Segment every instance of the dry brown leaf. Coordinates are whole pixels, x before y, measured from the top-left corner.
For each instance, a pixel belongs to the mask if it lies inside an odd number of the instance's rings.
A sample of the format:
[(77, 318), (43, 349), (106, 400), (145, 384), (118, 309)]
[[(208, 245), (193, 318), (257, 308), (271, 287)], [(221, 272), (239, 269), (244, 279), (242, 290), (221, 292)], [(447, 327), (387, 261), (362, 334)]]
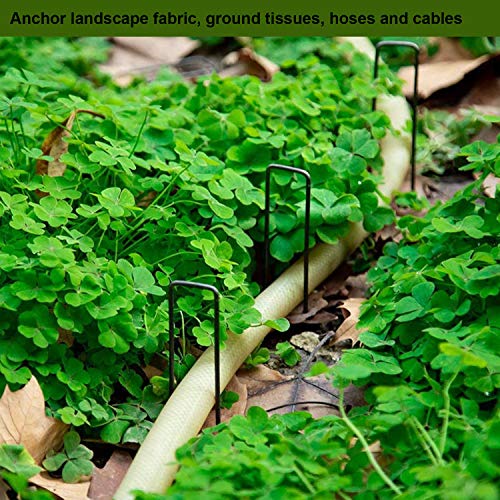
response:
[(360, 274), (351, 276), (346, 280), (345, 285), (348, 291), (348, 296), (351, 298), (365, 298), (368, 287), (367, 280), (367, 272)]
[(305, 324), (321, 325), (325, 325), (331, 322), (334, 322), (338, 320), (338, 315), (334, 313), (330, 312), (326, 310), (322, 310), (309, 319), (304, 321)]
[(309, 324), (325, 324), (332, 321), (336, 321), (339, 317), (334, 313), (327, 310), (330, 306), (336, 306), (336, 301), (327, 300), (328, 297), (342, 298), (350, 295), (346, 284), (352, 273), (352, 269), (350, 265), (344, 263), (322, 284), (320, 289), (311, 294), (308, 299), (308, 311), (304, 314), (302, 304), (296, 307), (287, 318), (293, 324), (298, 324), (302, 323)]
[[(379, 439), (368, 446), (369, 451), (373, 453), (380, 453), (381, 451), (381, 445)], [(349, 443), (349, 447), (354, 447), (358, 441), (358, 437), (352, 437)]]
[[(429, 97), (438, 90), (449, 87), (459, 82), (469, 73), (478, 68), (489, 60), (489, 56), (482, 56), (473, 60), (446, 61), (432, 62), (420, 65), (419, 68), (418, 93), (420, 97), (425, 99)], [(412, 66), (407, 66), (400, 69), (398, 73), (399, 77), (404, 80), (403, 93), (408, 97), (413, 96), (413, 88), (414, 70)]]
[[(377, 462), (383, 467), (386, 467), (390, 462), (390, 457), (383, 454), (383, 452), (380, 441), (378, 440), (368, 445), (368, 449), (374, 457)], [(358, 441), (357, 437), (353, 437), (350, 441), (350, 447), (353, 447)]]
[(446, 37), (436, 37), (429, 40), (433, 44), (437, 43), (439, 49), (430, 57), (424, 58), (424, 62), (435, 62), (452, 61), (474, 59), (474, 55), (466, 49), (463, 46), (458, 39)]
[(365, 300), (361, 298), (352, 298), (345, 300), (339, 308), (349, 314), (338, 329), (335, 337), (331, 343), (337, 347), (352, 347), (359, 342), (359, 335), (365, 330), (356, 328), (359, 318), (361, 305)]
[[(481, 141), (494, 144), (497, 142), (497, 138), (500, 132), (500, 123), (494, 123), (489, 126), (481, 128), (472, 138), (471, 136), (470, 142)], [(486, 115), (496, 116), (500, 117), (500, 103), (496, 106), (484, 105), (475, 105), (471, 107), (481, 114)], [(459, 110), (458, 116), (462, 117), (465, 110)]]
[(154, 376), (161, 376), (164, 374), (164, 370), (162, 370), (156, 367), (151, 365), (148, 365), (142, 369), (148, 379), (150, 379)]
[(173, 65), (191, 53), (200, 46), (200, 42), (189, 37), (181, 36), (179, 37), (115, 37), (111, 40), (117, 45), (126, 48), (130, 51), (161, 62), (167, 64)]
[(77, 114), (84, 113), (97, 117), (104, 118), (104, 116), (90, 110), (79, 109), (73, 111), (66, 120), (63, 121), (61, 125), (52, 130), (43, 143), (41, 148), (44, 155), (50, 155), (53, 159), (52, 161), (42, 160), (38, 160), (36, 164), (36, 173), (39, 175), (48, 175), (53, 177), (62, 176), (67, 166), (60, 160), (61, 156), (68, 151), (68, 145), (63, 139), (69, 136)]
[(63, 482), (61, 479), (57, 479), (51, 478), (47, 473), (42, 472), (29, 479), (29, 482), (54, 494), (61, 498), (63, 500), (84, 500), (88, 499), (88, 492), (90, 484), (90, 481), (73, 484)]
[(342, 297), (346, 296), (347, 292), (345, 286), (346, 281), (352, 272), (352, 266), (344, 262), (337, 268), (323, 284), (322, 287), (324, 290), (324, 297)]
[(144, 194), (140, 197), (136, 203), (136, 206), (144, 208), (148, 207), (156, 197), (158, 193), (155, 191), (151, 191), (149, 192)]
[(258, 366), (250, 369), (244, 368), (240, 368), (237, 373), (239, 381), (247, 386), (248, 395), (249, 397), (253, 395), (264, 387), (275, 385), (280, 383), (288, 379), (284, 375), (263, 365)]
[(486, 178), (483, 183), (483, 188), (485, 193), (488, 197), (493, 198), (495, 197), (495, 192), (499, 183), (500, 183), (500, 179), (492, 174), (489, 174)]
[(100, 66), (101, 71), (111, 75), (119, 85), (128, 85), (135, 75), (142, 74), (148, 76), (156, 73), (162, 65), (174, 65), (196, 49), (201, 43), (188, 37), (115, 37), (111, 39), (114, 43), (109, 59), (105, 64)]
[[(247, 407), (247, 385), (241, 382), (237, 374), (232, 377), (225, 390), (234, 392), (238, 394), (239, 398), (229, 409), (221, 408), (221, 422), (229, 421), (231, 417), (235, 415), (244, 415)], [(213, 409), (209, 414), (202, 428), (210, 427), (215, 425), (215, 412)]]
[[(497, 188), (497, 185), (500, 184), (500, 179), (492, 174), (489, 174), (483, 182), (482, 186), (485, 195), (491, 198), (495, 198), (495, 192)], [(479, 177), (479, 174), (473, 174), (476, 179)]]
[(244, 47), (236, 52), (229, 53), (222, 61), (226, 68), (219, 73), (221, 77), (229, 77), (249, 74), (256, 76), (263, 81), (270, 81), (273, 75), (279, 71), (279, 66), (268, 59), (255, 53), (253, 50), (247, 47)]
[(133, 81), (134, 77), (140, 74), (147, 76), (156, 73), (161, 66), (160, 62), (143, 54), (134, 52), (128, 48), (114, 45), (111, 51), (110, 58), (106, 63), (99, 66), (100, 71), (110, 75), (113, 79), (115, 83), (121, 86), (125, 86), (129, 84)]
[(394, 223), (389, 225), (384, 226), (381, 230), (377, 231), (374, 237), (376, 243), (382, 242), (383, 246), (388, 241), (399, 242), (402, 238), (402, 234), (398, 227)]
[[(314, 418), (337, 413), (338, 395), (337, 390), (333, 388), (331, 381), (322, 375), (305, 379), (299, 376), (285, 376), (280, 373), (265, 366), (261, 365), (250, 369), (241, 368), (233, 379), (246, 388), (245, 400), (246, 406), (242, 405), (236, 409), (235, 405), (243, 402), (243, 398), (232, 407), (232, 414), (245, 414), (251, 406), (260, 406), (272, 414), (276, 413), (283, 414), (294, 410), (292, 403), (296, 401), (295, 410), (308, 411)], [(359, 388), (351, 385), (346, 388), (344, 399), (346, 405), (352, 407), (366, 404), (363, 395), (363, 391)], [(204, 428), (214, 424), (214, 417), (205, 423)], [(234, 392), (241, 392), (237, 387), (233, 386)], [(226, 417), (222, 414), (222, 420), (226, 421)]]
[[(431, 179), (423, 175), (415, 174), (415, 185), (414, 190), (419, 197), (425, 197), (428, 193), (428, 189), (435, 189), (436, 183)], [(401, 192), (407, 192), (411, 191), (411, 179), (409, 174), (405, 179), (400, 189)], [(427, 131), (431, 134), (432, 134), (432, 131)]]
[[(248, 395), (247, 410), (253, 406), (259, 406), (267, 410), (271, 414), (277, 413), (282, 414), (292, 411), (294, 401), (297, 402), (295, 409), (309, 412), (316, 418), (329, 414), (337, 414), (335, 406), (339, 401), (330, 381), (321, 376), (304, 379), (291, 376), (285, 376), (278, 372), (263, 366), (259, 366), (250, 370), (241, 369), (238, 373), (239, 379), (247, 384)], [(307, 401), (323, 402), (326, 404), (302, 403)]]
[(58, 341), (60, 343), (65, 343), (68, 347), (72, 347), (74, 343), (74, 339), (73, 332), (69, 330), (64, 329), (60, 327), (58, 329), (59, 334)]
[[(474, 72), (474, 78), (472, 87), (460, 102), (459, 107), (469, 107), (473, 106), (485, 109), (489, 108), (492, 110), (500, 108), (500, 74), (498, 69), (500, 66), (500, 55), (495, 56), (490, 56), (489, 60)], [(491, 114), (498, 114), (494, 112)]]
[(10, 488), (1, 478), (0, 481), (0, 499), (8, 499), (7, 493), (10, 489)]
[(433, 205), (437, 200), (446, 201), (452, 198), (456, 192), (464, 188), (471, 183), (472, 180), (469, 174), (464, 172), (464, 173), (453, 174), (441, 176), (439, 182), (429, 186), (429, 190), (426, 193), (426, 197)]
[(237, 373), (240, 382), (245, 384), (247, 388), (247, 409), (252, 406), (261, 406), (266, 408), (266, 404), (259, 404), (267, 402), (258, 399), (262, 396), (266, 399), (266, 394), (270, 408), (275, 406), (273, 396), (275, 390), (281, 391), (283, 383), (289, 381), (291, 377), (284, 376), (280, 373), (265, 366), (261, 365), (250, 369), (240, 368)]
[(316, 291), (309, 295), (308, 300), (308, 310), (305, 314), (303, 311), (303, 305), (301, 304), (292, 311), (287, 317), (288, 321), (292, 324), (298, 324), (306, 322), (306, 320), (310, 320), (321, 310), (328, 306), (328, 301), (323, 298), (324, 291)]
[(88, 491), (88, 497), (92, 500), (111, 500), (132, 462), (132, 457), (125, 451), (119, 450), (115, 450), (103, 468), (99, 468), (95, 467), (90, 482), (90, 487)]
[(0, 400), (0, 443), (15, 444), (22, 444), (39, 465), (47, 453), (50, 449), (58, 449), (61, 445), (63, 438), (68, 426), (60, 421), (46, 416), (45, 411), (45, 400), (41, 389), (35, 377), (32, 377), (25, 387), (13, 393), (7, 386)]

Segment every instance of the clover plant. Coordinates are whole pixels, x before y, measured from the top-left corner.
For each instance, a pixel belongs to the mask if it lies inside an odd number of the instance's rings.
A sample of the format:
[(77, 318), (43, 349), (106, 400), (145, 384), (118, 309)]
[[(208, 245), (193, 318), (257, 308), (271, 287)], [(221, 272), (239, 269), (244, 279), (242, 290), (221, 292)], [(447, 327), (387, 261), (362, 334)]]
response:
[[(168, 373), (159, 374), (150, 382), (142, 369), (152, 362), (164, 370), (168, 324), (167, 287), (173, 279), (198, 280), (218, 287), (221, 293), (221, 337), (224, 342), (227, 328), (239, 335), (249, 326), (266, 322), (252, 305), (259, 288), (255, 280), (262, 243), (265, 168), (273, 161), (307, 169), (312, 176), (311, 245), (318, 240), (334, 244), (354, 222), (363, 222), (368, 231), (379, 229), (392, 217), (390, 210), (379, 206), (376, 192), (382, 162), (377, 140), (390, 131), (388, 119), (381, 111), (371, 112), (371, 97), (385, 88), (385, 80), (370, 84), (371, 65), (368, 59), (356, 54), (351, 65), (352, 47), (332, 42), (321, 57), (311, 56), (299, 63), (294, 74), (277, 73), (269, 84), (248, 76), (224, 79), (214, 74), (193, 84), (164, 69), (152, 82), (137, 80), (124, 89), (116, 86), (91, 66), (103, 58), (105, 44), (92, 40), (79, 45), (62, 39), (46, 40), (2, 40), (11, 62), (0, 80), (0, 387), (20, 388), (33, 374), (40, 382), (51, 413), (67, 423), (97, 432), (108, 442), (141, 442), (167, 395)], [(301, 180), (275, 175), (272, 182), (271, 251), (278, 270), (303, 251), (304, 203)], [(190, 346), (206, 347), (213, 343), (211, 300), (204, 291), (181, 291), (176, 316), (176, 377), (180, 379), (192, 363)], [(64, 137), (57, 145), (60, 156), (42, 145), (57, 126)], [(59, 176), (44, 175), (42, 166), (58, 160)], [(55, 54), (43, 72), (41, 56), (50, 50)], [(23, 49), (16, 56), (16, 43)], [(73, 123), (65, 122), (75, 112)]]

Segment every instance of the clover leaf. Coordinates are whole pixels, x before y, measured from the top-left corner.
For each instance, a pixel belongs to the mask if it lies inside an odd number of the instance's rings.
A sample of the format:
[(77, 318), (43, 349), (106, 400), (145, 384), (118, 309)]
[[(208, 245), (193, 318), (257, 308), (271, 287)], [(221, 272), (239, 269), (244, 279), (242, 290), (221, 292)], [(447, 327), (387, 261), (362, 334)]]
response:
[(49, 471), (57, 471), (62, 469), (62, 477), (65, 482), (70, 483), (75, 483), (80, 481), (83, 477), (90, 476), (94, 467), (91, 461), (93, 456), (93, 452), (80, 443), (80, 438), (77, 432), (71, 431), (64, 435), (64, 448), (62, 452), (50, 454), (42, 463), (45, 468)]

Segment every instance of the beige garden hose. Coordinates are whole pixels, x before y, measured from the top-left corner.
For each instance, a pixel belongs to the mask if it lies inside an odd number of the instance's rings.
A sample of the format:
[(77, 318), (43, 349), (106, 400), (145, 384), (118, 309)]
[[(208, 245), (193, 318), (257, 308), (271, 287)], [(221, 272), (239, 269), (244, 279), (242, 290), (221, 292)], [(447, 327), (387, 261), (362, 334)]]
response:
[[(138, 452), (118, 490), (114, 496), (115, 500), (127, 500), (133, 498), (132, 490), (138, 490), (153, 493), (163, 493), (172, 482), (177, 468), (175, 464), (175, 451), (192, 437), (197, 435), (214, 404), (214, 353), (211, 347), (200, 357), (172, 394)], [(303, 300), (303, 264), (300, 260), (288, 269), (256, 298), (255, 305), (265, 319), (275, 319), (285, 316)], [(363, 240), (368, 235), (360, 223), (352, 225), (351, 232), (335, 245), (318, 244), (311, 252), (309, 259), (309, 292), (326, 279)], [(381, 140), (381, 154), (384, 161), (384, 181), (379, 190), (387, 196), (400, 187), (408, 171), (410, 155), (410, 142), (408, 134), (402, 132), (397, 136), (388, 136)], [(225, 387), (229, 381), (248, 356), (263, 340), (271, 328), (262, 326), (249, 328), (241, 335), (235, 335), (229, 332), (225, 348), (221, 351), (220, 364), (221, 389)], [(383, 96), (378, 100), (377, 107), (388, 115), (395, 129), (401, 131), (410, 118), (408, 106), (404, 98)], [(345, 38), (341, 41), (350, 41), (359, 50), (373, 58), (373, 47), (366, 38)]]

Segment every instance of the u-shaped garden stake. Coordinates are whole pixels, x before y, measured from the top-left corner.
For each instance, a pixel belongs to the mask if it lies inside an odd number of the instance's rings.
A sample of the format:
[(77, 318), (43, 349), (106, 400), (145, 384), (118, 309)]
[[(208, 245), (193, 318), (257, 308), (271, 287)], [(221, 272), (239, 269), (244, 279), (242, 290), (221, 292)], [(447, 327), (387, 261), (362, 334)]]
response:
[[(374, 72), (373, 76), (374, 80), (378, 77), (379, 57), (382, 48), (387, 46), (406, 47), (412, 49), (414, 52), (414, 83), (412, 105), (412, 129), (411, 152), (411, 157), (410, 161), (411, 167), (411, 190), (415, 190), (415, 177), (416, 173), (415, 164), (416, 160), (415, 156), (416, 148), (417, 119), (418, 79), (418, 70), (419, 64), (418, 57), (420, 48), (416, 43), (407, 41), (398, 41), (388, 40), (386, 41), (381, 41), (377, 43), (375, 49)], [(374, 98), (372, 102), (372, 111), (375, 111), (376, 107), (376, 98)]]
[(304, 271), (303, 311), (305, 314), (308, 310), (308, 296), (309, 274), (309, 246), (310, 224), (310, 210), (311, 188), (311, 181), (310, 174), (305, 170), (293, 167), (276, 164), (271, 164), (266, 168), (265, 191), (265, 208), (264, 247), (264, 286), (268, 286), (270, 282), (269, 275), (270, 243), (269, 239), (270, 201), (270, 176), (272, 170), (280, 170), (298, 174), (303, 176), (306, 181), (305, 214), (304, 243), (304, 259), (303, 257)]
[(220, 294), (216, 287), (204, 283), (176, 280), (170, 283), (168, 291), (169, 319), (169, 335), (168, 339), (169, 359), (169, 395), (171, 396), (175, 388), (174, 380), (175, 376), (174, 371), (174, 321), (173, 316), (174, 312), (175, 288), (180, 286), (190, 288), (197, 288), (212, 291), (214, 298), (214, 363), (215, 371), (214, 375), (215, 383), (215, 404), (216, 424), (219, 424), (221, 419), (220, 392), (220, 308), (219, 304)]

